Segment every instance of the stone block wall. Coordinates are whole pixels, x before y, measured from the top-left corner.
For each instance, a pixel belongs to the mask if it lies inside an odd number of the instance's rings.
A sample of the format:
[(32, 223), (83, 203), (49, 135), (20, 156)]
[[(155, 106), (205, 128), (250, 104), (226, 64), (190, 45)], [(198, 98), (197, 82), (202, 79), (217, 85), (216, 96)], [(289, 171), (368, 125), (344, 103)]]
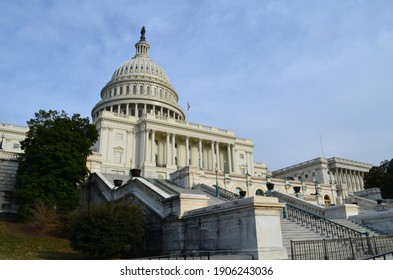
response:
[(194, 210), (188, 212), (180, 219), (170, 221), (166, 221), (163, 225), (163, 254), (173, 254), (206, 251), (224, 255), (228, 253), (239, 255), (246, 255), (250, 256), (254, 259), (287, 259), (287, 254), (282, 242), (280, 216), (283, 205), (276, 198), (258, 197), (250, 197), (252, 198), (241, 199), (217, 205)]

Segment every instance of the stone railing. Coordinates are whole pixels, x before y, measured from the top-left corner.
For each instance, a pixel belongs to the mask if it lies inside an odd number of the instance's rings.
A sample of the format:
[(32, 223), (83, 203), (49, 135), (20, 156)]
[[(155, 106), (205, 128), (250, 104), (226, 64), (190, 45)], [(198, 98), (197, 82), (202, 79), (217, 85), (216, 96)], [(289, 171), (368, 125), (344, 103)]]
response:
[(164, 200), (176, 196), (176, 194), (170, 194), (166, 192), (162, 189), (152, 184), (146, 180), (142, 178), (137, 177), (136, 179), (130, 180), (128, 184), (129, 188), (129, 192), (134, 194), (137, 198), (144, 202), (147, 206), (155, 212), (161, 217), (164, 218), (166, 215), (164, 203)]
[(112, 200), (112, 194), (111, 189), (112, 189), (108, 184), (108, 183), (103, 176), (101, 176), (97, 173), (96, 172), (94, 178), (93, 176), (94, 184), (98, 190), (97, 191), (97, 195), (102, 199), (107, 202)]
[[(361, 210), (370, 211), (385, 209), (393, 209), (393, 204), (384, 204), (386, 203), (379, 204), (377, 201), (361, 197), (354, 195), (349, 194), (347, 201), (351, 203), (355, 203), (359, 206)], [(382, 199), (381, 202), (383, 201)]]
[(281, 202), (285, 202), (294, 206), (298, 208), (306, 211), (315, 215), (322, 217), (324, 216), (324, 207), (309, 202), (291, 195), (285, 194), (277, 191), (273, 191), (273, 196), (277, 197)]
[(7, 159), (15, 159), (17, 160), (20, 154), (20, 153), (11, 152), (5, 151), (0, 150), (0, 158)]
[[(241, 198), (240, 196), (225, 189), (220, 187), (218, 187), (219, 194), (219, 198), (220, 198), (226, 201), (230, 201), (235, 200)], [(195, 186), (194, 189), (199, 189), (206, 192), (211, 195), (214, 196), (216, 195), (216, 188), (203, 184), (199, 184)]]
[(147, 206), (162, 217), (165, 217), (165, 209), (163, 201), (175, 195), (173, 194), (169, 194), (164, 190), (152, 184), (143, 178), (137, 177), (129, 181), (125, 184), (119, 187), (115, 187), (113, 184), (100, 174), (96, 173), (94, 181), (95, 186), (98, 190), (97, 194), (105, 201), (111, 201), (120, 199), (124, 197), (129, 194), (133, 194)]

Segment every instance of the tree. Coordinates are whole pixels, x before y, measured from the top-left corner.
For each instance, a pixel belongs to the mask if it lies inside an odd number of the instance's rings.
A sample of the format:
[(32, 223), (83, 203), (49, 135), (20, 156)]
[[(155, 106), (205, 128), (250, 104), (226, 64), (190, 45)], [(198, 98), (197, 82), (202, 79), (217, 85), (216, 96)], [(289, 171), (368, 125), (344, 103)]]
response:
[(387, 160), (382, 161), (379, 166), (373, 166), (368, 173), (366, 173), (364, 178), (365, 184), (365, 189), (372, 188), (376, 187), (381, 189), (381, 194), (383, 198), (393, 198), (393, 159), (389, 161)]
[(98, 138), (98, 133), (94, 125), (90, 124), (88, 118), (81, 118), (79, 114), (74, 114), (71, 118), (63, 111), (60, 112), (52, 110), (48, 111), (41, 110), (35, 114), (35, 118), (27, 122), (29, 127), (26, 137), (21, 143), (21, 148), (25, 151), (21, 156), (16, 178), (16, 195), (20, 208), (21, 213), (29, 211), (34, 205), (42, 204), (48, 207), (54, 207), (60, 213), (65, 213), (77, 208), (79, 204), (79, 192), (77, 187), (84, 179), (88, 172), (86, 164), (87, 157), (92, 153), (91, 148)]
[(120, 257), (127, 247), (130, 249), (134, 248), (143, 240), (144, 234), (144, 228), (142, 212), (138, 206), (113, 202), (109, 203), (91, 207), (89, 210), (76, 214), (71, 222), (71, 235), (70, 233), (71, 246), (76, 250), (89, 256), (99, 258), (109, 258)]

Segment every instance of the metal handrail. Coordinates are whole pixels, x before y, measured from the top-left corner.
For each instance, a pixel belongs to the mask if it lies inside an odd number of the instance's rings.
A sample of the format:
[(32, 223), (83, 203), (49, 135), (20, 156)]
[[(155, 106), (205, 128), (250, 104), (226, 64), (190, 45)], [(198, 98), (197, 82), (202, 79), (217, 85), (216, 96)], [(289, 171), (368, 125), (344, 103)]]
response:
[(287, 219), (290, 220), (295, 221), (303, 226), (307, 227), (318, 232), (322, 235), (333, 237), (337, 237), (341, 238), (369, 236), (369, 234), (367, 231), (363, 232), (358, 231), (335, 222), (320, 216), (314, 214), (292, 205), (287, 203), (286, 206), (286, 211)]
[(389, 251), (391, 252), (386, 252), (378, 254), (361, 259), (364, 260), (375, 260), (381, 258), (383, 258), (383, 260), (386, 260), (386, 257), (390, 255), (391, 255), (393, 259), (393, 251)]

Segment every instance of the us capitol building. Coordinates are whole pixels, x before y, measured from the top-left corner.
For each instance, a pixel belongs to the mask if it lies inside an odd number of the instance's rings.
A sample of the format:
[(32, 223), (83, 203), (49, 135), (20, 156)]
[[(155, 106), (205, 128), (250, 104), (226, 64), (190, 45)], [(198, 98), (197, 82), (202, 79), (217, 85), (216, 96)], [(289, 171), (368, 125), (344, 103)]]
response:
[[(184, 112), (178, 103), (179, 97), (164, 70), (149, 57), (150, 46), (146, 39), (145, 28), (142, 28), (140, 39), (135, 45), (135, 56), (121, 64), (114, 72), (110, 80), (101, 90), (100, 100), (92, 110), (92, 121), (99, 133), (99, 138), (93, 147), (93, 153), (87, 160), (91, 175), (81, 190), (81, 207), (121, 199), (140, 205), (144, 211), (149, 241), (143, 250), (147, 252), (166, 253), (211, 250), (215, 251), (226, 250), (243, 254), (244, 250), (251, 250), (253, 258), (264, 259), (283, 259), (288, 258), (289, 250), (282, 232), (281, 212), (290, 205), (313, 213), (319, 217), (344, 219), (358, 214), (358, 206), (348, 204), (348, 198), (365, 193), (363, 177), (372, 166), (371, 164), (335, 157), (328, 159), (321, 157), (270, 172), (265, 164), (254, 161), (253, 144), (251, 140), (237, 137), (232, 131), (188, 122)], [(27, 127), (0, 123), (0, 196), (1, 212), (16, 211), (11, 200), (18, 163), (17, 155), (23, 152), (19, 144), (27, 131)]]
[[(140, 39), (135, 45), (135, 56), (121, 64), (114, 72), (110, 80), (102, 89), (100, 95), (101, 99), (92, 110), (92, 120), (99, 132), (99, 139), (93, 147), (94, 154), (88, 160), (88, 166), (92, 172), (129, 176), (132, 169), (140, 169), (143, 177), (162, 179), (171, 179), (182, 185), (189, 187), (196, 184), (203, 183), (211, 186), (216, 185), (235, 193), (246, 190), (247, 196), (262, 195), (267, 191), (266, 183), (271, 181), (276, 184), (276, 189), (282, 187), (288, 192), (295, 185), (301, 186), (304, 194), (315, 193), (315, 184), (324, 191), (326, 203), (335, 204), (337, 196), (345, 197), (347, 193), (364, 190), (363, 176), (373, 165), (341, 158), (317, 158), (272, 172), (268, 171), (266, 164), (255, 162), (253, 152), (254, 145), (252, 140), (237, 137), (233, 131), (204, 125), (187, 122), (185, 113), (178, 103), (179, 97), (164, 70), (150, 58), (148, 53), (150, 46), (146, 39), (145, 28), (142, 28)], [(0, 158), (14, 160), (21, 151), (19, 142), (23, 139), (28, 128), (16, 125), (0, 123)], [(7, 173), (8, 168), (2, 168), (3, 172)], [(1, 186), (2, 190), (10, 187)], [(12, 165), (10, 173), (14, 174)]]

